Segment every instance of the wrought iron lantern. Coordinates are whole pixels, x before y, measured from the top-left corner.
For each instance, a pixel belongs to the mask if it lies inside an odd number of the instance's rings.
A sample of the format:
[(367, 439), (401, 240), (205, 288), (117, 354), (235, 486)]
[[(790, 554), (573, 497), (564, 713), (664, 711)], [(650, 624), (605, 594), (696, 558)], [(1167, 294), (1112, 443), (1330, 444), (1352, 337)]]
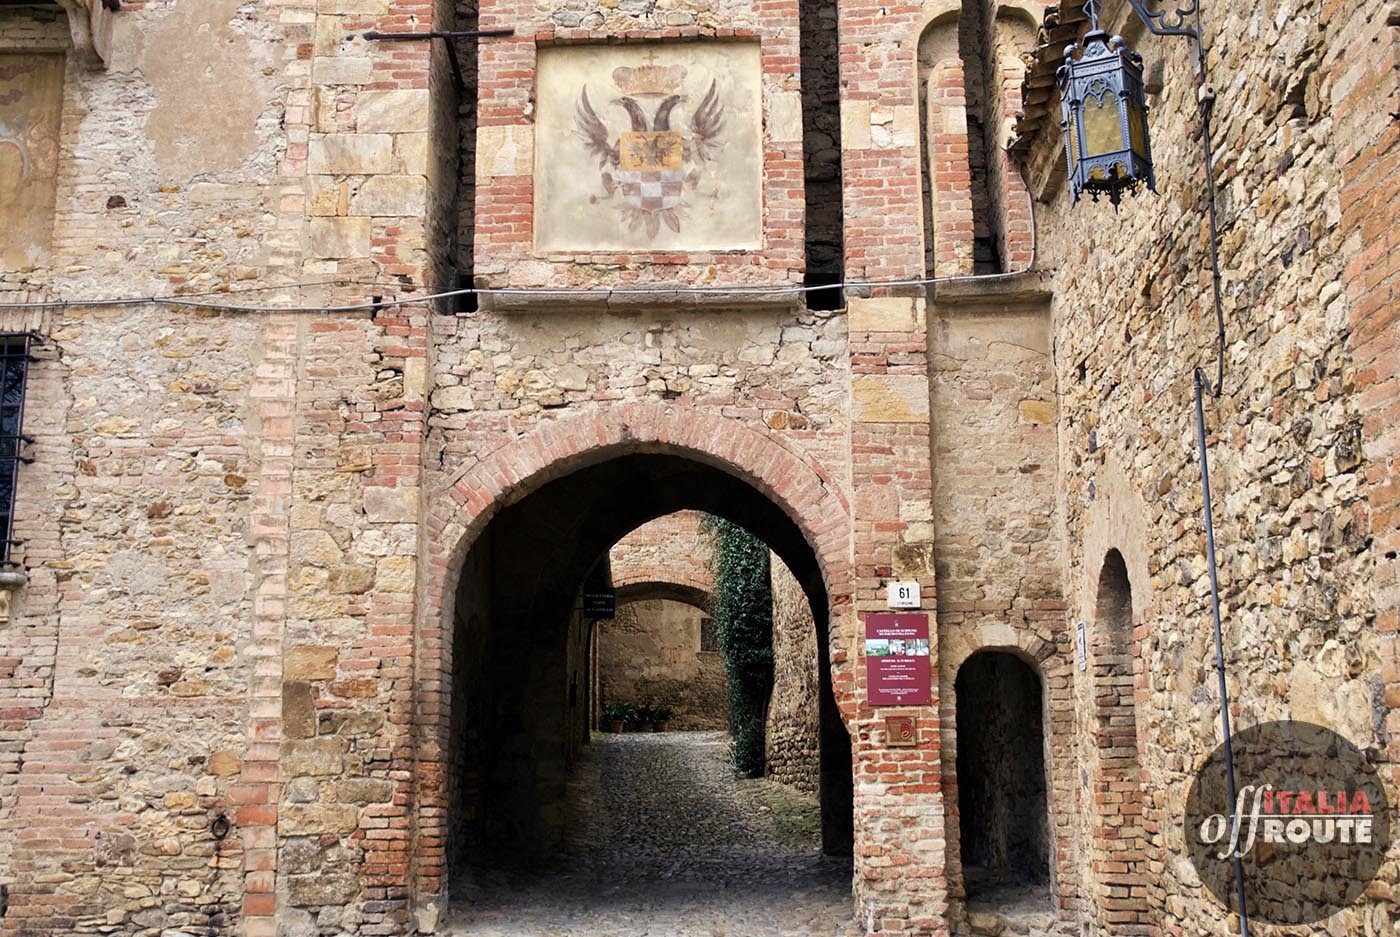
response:
[(1134, 193), (1143, 182), (1155, 193), (1155, 179), (1148, 133), (1142, 59), (1120, 36), (1110, 36), (1099, 28), (1096, 2), (1084, 6), (1090, 18), (1090, 30), (1081, 41), (1066, 47), (1065, 61), (1057, 73), (1072, 201), (1077, 202), (1086, 191), (1096, 201), (1104, 194), (1117, 206), (1125, 192)]

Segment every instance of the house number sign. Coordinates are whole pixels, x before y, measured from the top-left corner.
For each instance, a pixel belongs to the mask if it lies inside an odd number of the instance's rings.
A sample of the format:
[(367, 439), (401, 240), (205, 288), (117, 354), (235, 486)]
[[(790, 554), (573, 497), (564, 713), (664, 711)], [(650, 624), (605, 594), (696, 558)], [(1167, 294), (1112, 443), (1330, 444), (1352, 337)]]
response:
[(892, 582), (888, 584), (887, 604), (889, 608), (908, 609), (918, 609), (921, 605), (920, 585), (916, 580), (906, 582)]

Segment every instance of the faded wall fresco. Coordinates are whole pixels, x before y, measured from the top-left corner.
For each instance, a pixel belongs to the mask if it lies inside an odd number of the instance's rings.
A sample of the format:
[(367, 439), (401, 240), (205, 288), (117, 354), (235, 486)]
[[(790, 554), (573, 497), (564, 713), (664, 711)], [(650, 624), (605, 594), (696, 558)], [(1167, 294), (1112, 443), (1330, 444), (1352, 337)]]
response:
[(762, 116), (759, 45), (748, 42), (689, 42), (541, 48), (538, 73), (539, 114), (535, 174), (536, 249), (541, 252), (579, 250), (701, 250), (754, 249), (761, 245)]
[(36, 266), (49, 249), (56, 196), (56, 179), (64, 68), (64, 56), (56, 54), (0, 54), (0, 218), (0, 258), (8, 269)]

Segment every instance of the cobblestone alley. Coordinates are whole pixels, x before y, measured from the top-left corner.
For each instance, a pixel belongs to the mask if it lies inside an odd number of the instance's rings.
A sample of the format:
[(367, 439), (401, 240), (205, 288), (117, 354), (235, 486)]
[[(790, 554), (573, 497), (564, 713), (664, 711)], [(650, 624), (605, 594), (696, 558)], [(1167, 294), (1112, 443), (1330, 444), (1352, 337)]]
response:
[(727, 763), (728, 737), (721, 732), (671, 732), (654, 734), (596, 735), (576, 773), (570, 797), (570, 844), (556, 867), (537, 873), (477, 871), (456, 902), (457, 911), (447, 932), (454, 937), (560, 937), (564, 935), (749, 937), (844, 936), (851, 916), (850, 863), (821, 856), (817, 799), (766, 781), (736, 781)]

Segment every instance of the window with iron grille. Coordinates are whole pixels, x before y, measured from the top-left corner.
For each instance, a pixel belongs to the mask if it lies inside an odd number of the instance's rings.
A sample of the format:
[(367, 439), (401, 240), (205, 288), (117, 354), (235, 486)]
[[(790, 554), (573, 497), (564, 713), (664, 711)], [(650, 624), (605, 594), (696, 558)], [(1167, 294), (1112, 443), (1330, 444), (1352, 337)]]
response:
[(700, 623), (700, 652), (720, 652), (721, 648), (719, 634), (714, 619), (710, 618), (703, 618)]
[(22, 425), (31, 337), (26, 334), (0, 334), (0, 536), (4, 537), (0, 545), (0, 566), (15, 565), (11, 555), (16, 544), (13, 527), (19, 462), (28, 460), (23, 456), (23, 445), (27, 441), (22, 432)]

